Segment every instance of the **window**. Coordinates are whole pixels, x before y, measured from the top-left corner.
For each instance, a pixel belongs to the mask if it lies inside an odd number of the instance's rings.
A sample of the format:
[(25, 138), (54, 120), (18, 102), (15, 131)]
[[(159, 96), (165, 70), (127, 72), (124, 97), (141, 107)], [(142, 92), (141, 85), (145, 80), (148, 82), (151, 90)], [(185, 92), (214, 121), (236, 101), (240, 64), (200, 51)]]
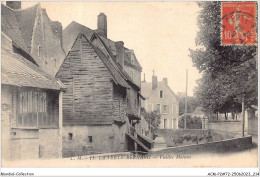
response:
[[(58, 97), (52, 96), (53, 97), (49, 99), (48, 107), (50, 108), (48, 112), (47, 109), (47, 93), (44, 91), (29, 89), (25, 90), (21, 90), (18, 92), (17, 103), (17, 114), (18, 112), (17, 119), (17, 126), (20, 127), (58, 127), (58, 111), (57, 102), (54, 100), (58, 101)], [(56, 105), (57, 109), (54, 109), (54, 105)], [(47, 112), (49, 113), (48, 115)]]
[(166, 114), (168, 113), (168, 106), (167, 105), (163, 105), (163, 113)]
[(165, 130), (167, 127), (167, 119), (164, 119), (163, 123), (165, 124), (163, 125)]
[(177, 105), (173, 105), (172, 108), (172, 112), (173, 114), (177, 113), (178, 106)]
[(41, 55), (41, 46), (39, 44), (38, 49), (38, 56), (40, 59)]
[(163, 98), (163, 92), (164, 91), (160, 90), (160, 98)]
[(73, 136), (73, 134), (72, 133), (68, 133), (68, 140), (72, 140)]
[(160, 104), (156, 104), (156, 106), (155, 110), (158, 111), (159, 114), (161, 112), (160, 108)]
[(92, 136), (88, 136), (88, 142), (92, 142), (93, 141)]

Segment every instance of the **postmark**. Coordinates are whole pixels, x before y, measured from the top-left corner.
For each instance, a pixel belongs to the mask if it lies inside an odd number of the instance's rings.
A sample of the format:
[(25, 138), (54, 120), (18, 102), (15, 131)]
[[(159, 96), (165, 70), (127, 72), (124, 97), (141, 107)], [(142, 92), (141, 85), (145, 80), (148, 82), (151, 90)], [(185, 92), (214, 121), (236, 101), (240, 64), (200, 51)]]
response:
[(221, 5), (221, 43), (223, 45), (255, 45), (257, 44), (256, 23), (256, 2), (222, 2)]

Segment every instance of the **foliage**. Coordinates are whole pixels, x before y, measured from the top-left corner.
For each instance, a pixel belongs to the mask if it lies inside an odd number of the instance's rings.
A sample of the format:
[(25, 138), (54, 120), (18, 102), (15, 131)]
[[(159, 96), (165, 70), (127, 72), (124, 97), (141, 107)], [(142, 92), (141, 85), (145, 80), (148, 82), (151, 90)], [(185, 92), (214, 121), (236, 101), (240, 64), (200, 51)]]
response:
[(220, 36), (221, 28), (221, 2), (198, 2), (198, 4), (201, 9), (197, 22), (199, 29), (196, 40), (196, 43), (200, 48), (194, 50), (190, 50), (190, 55), (194, 64), (202, 74), (202, 78), (198, 81), (198, 85), (195, 91), (195, 95), (199, 99), (205, 113), (229, 112), (236, 111), (242, 111), (238, 108), (240, 105), (242, 96), (245, 96), (245, 104), (246, 108), (250, 108), (254, 105), (257, 105), (257, 77), (256, 46), (242, 45), (236, 45), (224, 46), (220, 44), (221, 40)]
[[(187, 97), (187, 113), (193, 113), (196, 108), (196, 107), (200, 106), (199, 100), (195, 97)], [(185, 97), (181, 97), (179, 100), (179, 115), (181, 115), (185, 113)]]
[(156, 111), (148, 112), (144, 109), (146, 108), (141, 108), (141, 114), (145, 119), (150, 127), (150, 125), (152, 126), (156, 129), (158, 129), (161, 122), (161, 115)]
[[(190, 117), (192, 116), (188, 115), (186, 117), (186, 128), (189, 129), (202, 129), (202, 123), (201, 118), (200, 118), (196, 116)], [(184, 123), (185, 115), (183, 115), (179, 118), (178, 123), (178, 127), (182, 129), (184, 128)]]

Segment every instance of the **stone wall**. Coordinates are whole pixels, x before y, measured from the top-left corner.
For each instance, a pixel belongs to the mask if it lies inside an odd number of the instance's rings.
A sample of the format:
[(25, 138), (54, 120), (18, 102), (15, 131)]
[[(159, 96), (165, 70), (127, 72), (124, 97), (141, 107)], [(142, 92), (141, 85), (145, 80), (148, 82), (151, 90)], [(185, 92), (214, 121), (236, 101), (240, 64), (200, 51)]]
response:
[(246, 136), (248, 137), (238, 138), (234, 138), (226, 140), (215, 142), (211, 142), (209, 143), (192, 145), (179, 147), (174, 147), (166, 148), (158, 150), (150, 151), (149, 153), (152, 155), (163, 155), (168, 154), (166, 155), (176, 154), (174, 155), (181, 153), (185, 154), (189, 154), (201, 152), (228, 152), (232, 151), (233, 152), (237, 150), (240, 150), (250, 148), (252, 147), (252, 137), (250, 136)]
[(252, 118), (248, 119), (248, 134), (253, 135), (258, 135), (258, 118)]
[(39, 129), (39, 158), (61, 158), (61, 137), (59, 134), (59, 129)]
[(10, 133), (11, 137), (10, 141), (11, 145), (11, 152), (12, 160), (18, 160), (35, 159), (39, 158), (39, 141), (40, 143), (38, 129), (19, 129), (13, 128)]
[(59, 134), (59, 129), (26, 129), (12, 128), (10, 131), (10, 142), (11, 146), (10, 147), (11, 153), (10, 153), (12, 161), (13, 160), (24, 160), (29, 159), (48, 158), (60, 158), (61, 156), (61, 140)]
[(114, 124), (110, 125), (76, 126), (64, 126), (62, 132), (62, 157), (70, 157), (80, 155), (97, 154), (102, 153), (117, 152), (121, 152), (126, 149), (125, 134), (126, 129), (126, 125), (118, 126)]
[[(211, 122), (213, 123), (208, 123), (208, 129), (215, 130), (225, 131), (230, 132), (241, 132), (242, 130), (242, 122), (240, 121), (220, 121), (215, 123)], [(247, 127), (245, 124), (245, 131), (247, 131)]]
[(155, 132), (155, 136), (163, 137), (168, 147), (174, 147), (187, 145), (196, 144), (201, 144), (209, 142), (221, 141), (226, 139), (230, 139), (235, 137), (239, 137), (233, 133), (218, 131), (209, 130), (197, 129), (190, 129), (186, 130), (182, 129), (173, 130), (169, 129), (160, 129)]

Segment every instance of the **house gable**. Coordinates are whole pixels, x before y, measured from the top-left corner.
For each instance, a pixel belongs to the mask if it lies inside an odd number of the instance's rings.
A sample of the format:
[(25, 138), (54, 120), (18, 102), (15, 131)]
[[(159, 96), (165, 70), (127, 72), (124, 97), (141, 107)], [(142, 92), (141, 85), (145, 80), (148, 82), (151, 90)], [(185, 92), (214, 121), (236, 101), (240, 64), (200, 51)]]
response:
[(85, 36), (80, 34), (75, 41), (71, 49), (56, 75), (64, 84), (68, 88), (64, 94), (64, 124), (86, 124), (90, 125), (97, 124), (111, 124), (113, 119), (113, 86), (119, 85), (123, 88), (127, 88), (128, 85), (107, 59), (103, 53), (92, 45)]
[(84, 35), (79, 35), (73, 45), (71, 49), (56, 75), (62, 82), (66, 85), (67, 89), (63, 96), (63, 105), (64, 125), (79, 125), (110, 124), (112, 123), (113, 82), (110, 81), (114, 78), (110, 72), (99, 56), (96, 52), (91, 43), (86, 39)]
[[(151, 93), (149, 97), (149, 100), (162, 100), (160, 101), (159, 102), (163, 101), (168, 100), (170, 100), (172, 102), (178, 102), (178, 99), (174, 93), (169, 87), (170, 86), (168, 86), (162, 82), (159, 82), (158, 85), (158, 87), (154, 89)], [(163, 91), (163, 96), (161, 99), (160, 96), (160, 91)]]

